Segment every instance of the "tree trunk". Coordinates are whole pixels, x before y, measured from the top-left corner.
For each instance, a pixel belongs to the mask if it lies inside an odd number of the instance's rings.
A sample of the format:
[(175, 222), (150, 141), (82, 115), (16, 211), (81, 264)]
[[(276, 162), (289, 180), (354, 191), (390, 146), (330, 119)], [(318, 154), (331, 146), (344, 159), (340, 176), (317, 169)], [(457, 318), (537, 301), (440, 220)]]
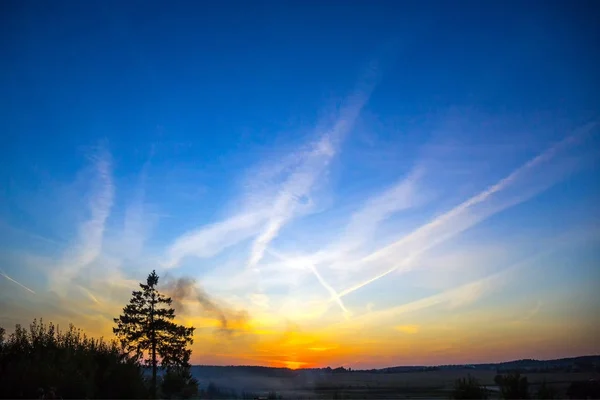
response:
[(152, 300), (150, 317), (151, 327), (151, 346), (152, 346), (151, 350), (152, 354), (151, 353), (152, 361), (152, 399), (156, 399), (157, 385), (157, 370), (156, 347), (156, 339), (154, 319), (154, 300), (155, 296), (153, 292), (152, 296)]

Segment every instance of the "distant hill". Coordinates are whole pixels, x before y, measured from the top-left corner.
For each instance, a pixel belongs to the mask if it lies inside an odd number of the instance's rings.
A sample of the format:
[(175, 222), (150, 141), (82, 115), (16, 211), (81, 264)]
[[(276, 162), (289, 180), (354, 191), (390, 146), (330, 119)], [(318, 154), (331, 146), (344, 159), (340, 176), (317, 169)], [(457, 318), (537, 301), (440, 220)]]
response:
[(474, 364), (441, 365), (434, 367), (426, 367), (418, 366), (410, 367), (402, 366), (385, 368), (371, 371), (382, 372), (397, 372), (434, 369), (438, 370), (457, 369), (466, 369), (495, 370), (499, 372), (518, 371), (528, 371), (532, 372), (539, 371), (586, 371), (597, 370), (600, 366), (600, 355), (585, 356), (548, 360), (525, 359), (496, 363)]
[[(600, 371), (600, 355), (550, 360), (532, 360), (528, 359), (505, 362), (468, 365), (408, 366), (397, 366), (378, 369), (364, 370), (355, 370), (343, 367), (331, 368), (315, 368), (294, 370), (286, 368), (276, 368), (261, 366), (225, 366), (195, 365), (191, 367), (191, 374), (197, 379), (201, 390), (209, 391), (218, 389), (225, 399), (250, 393), (284, 392), (291, 393), (296, 389), (298, 393), (292, 393), (292, 398), (301, 395), (305, 395), (307, 391), (324, 390), (326, 392), (331, 389), (330, 384), (334, 383), (348, 385), (353, 381), (352, 374), (359, 373), (368, 373), (370, 377), (364, 379), (357, 376), (358, 381), (364, 386), (360, 389), (364, 395), (373, 388), (368, 385), (373, 384), (381, 389), (378, 382), (377, 374), (391, 374), (448, 370), (462, 370), (459, 374), (467, 374), (466, 369), (471, 369), (485, 371), (493, 371), (492, 374), (512, 371), (529, 372), (583, 372)], [(335, 379), (337, 374), (344, 374), (340, 379)], [(390, 380), (382, 378), (383, 382)], [(435, 373), (430, 376), (441, 375)], [(392, 392), (399, 388), (392, 388)]]
[(314, 373), (321, 374), (347, 372), (396, 373), (437, 370), (464, 369), (495, 370), (499, 372), (506, 372), (514, 370), (534, 372), (549, 371), (585, 371), (598, 370), (600, 366), (600, 355), (590, 355), (577, 357), (547, 360), (524, 359), (498, 363), (446, 365), (432, 366), (396, 366), (377, 369), (357, 370), (350, 370), (342, 367), (334, 368), (317, 368), (293, 370), (286, 368), (279, 368), (259, 366), (225, 366), (193, 365), (191, 374), (208, 378), (222, 376), (224, 372), (231, 374), (250, 374), (273, 377), (290, 377), (308, 373)]

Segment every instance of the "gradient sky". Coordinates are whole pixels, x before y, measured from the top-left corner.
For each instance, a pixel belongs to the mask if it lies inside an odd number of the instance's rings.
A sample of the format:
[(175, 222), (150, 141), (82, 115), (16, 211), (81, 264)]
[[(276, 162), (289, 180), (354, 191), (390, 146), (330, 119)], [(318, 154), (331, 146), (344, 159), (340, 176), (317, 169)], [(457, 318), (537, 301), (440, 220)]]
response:
[[(0, 325), (9, 328), (41, 316), (62, 326), (72, 322), (94, 335), (112, 336), (112, 322), (140, 282), (155, 268), (164, 284), (186, 276), (210, 297), (221, 313), (188, 297), (179, 307), (180, 321), (197, 327), (192, 362), (207, 364), (253, 364), (296, 367), (317, 366), (381, 367), (390, 365), (489, 362), (521, 358), (553, 358), (600, 353), (600, 296), (594, 291), (600, 279), (600, 73), (598, 2), (483, 2), (319, 1), (166, 2), (2, 1), (0, 76)], [(228, 320), (227, 329), (221, 326), (220, 313)]]

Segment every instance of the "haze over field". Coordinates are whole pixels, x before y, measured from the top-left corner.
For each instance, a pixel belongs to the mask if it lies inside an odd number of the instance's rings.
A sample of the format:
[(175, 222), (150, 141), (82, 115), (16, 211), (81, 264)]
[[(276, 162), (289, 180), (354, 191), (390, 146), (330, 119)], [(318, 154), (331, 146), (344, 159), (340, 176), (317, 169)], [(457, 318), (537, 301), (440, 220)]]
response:
[(113, 319), (153, 268), (160, 276), (160, 288), (172, 296), (180, 323), (196, 326), (191, 364), (374, 368), (395, 365), (427, 365), (490, 362), (525, 358), (548, 359), (600, 353), (600, 297), (597, 292), (600, 273), (600, 169), (599, 31), (589, 9), (594, 3), (471, 3), (465, 8), (445, 2), (283, 2), (162, 3), (129, 1), (119, 5), (71, 1), (33, 8), (29, 2), (12, 3), (11, 18), (2, 17), (3, 32), (0, 83), (0, 181), (0, 326), (10, 327), (42, 316), (62, 325), (72, 322), (93, 335), (112, 336)]

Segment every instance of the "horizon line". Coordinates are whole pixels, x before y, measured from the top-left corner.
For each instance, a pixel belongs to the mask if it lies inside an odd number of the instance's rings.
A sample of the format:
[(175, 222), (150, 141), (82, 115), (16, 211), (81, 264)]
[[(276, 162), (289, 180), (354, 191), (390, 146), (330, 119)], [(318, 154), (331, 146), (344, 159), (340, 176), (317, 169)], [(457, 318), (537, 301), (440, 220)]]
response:
[[(503, 364), (521, 361), (530, 361), (547, 362), (568, 360), (587, 357), (600, 357), (600, 353), (598, 354), (591, 354), (558, 358), (548, 359), (539, 359), (525, 358), (491, 362), (445, 364), (417, 365), (397, 365), (375, 368), (370, 368), (352, 369), (355, 371), (360, 371), (383, 370), (391, 368), (407, 367), (408, 368), (428, 368), (435, 367), (458, 366), (466, 366), (489, 365)], [(191, 367), (210, 367), (233, 368), (238, 368), (242, 367), (278, 369), (286, 369), (291, 371), (323, 369), (331, 368), (329, 369), (346, 368), (342, 365), (338, 366), (334, 368), (330, 366), (324, 367), (310, 367), (293, 369), (288, 367), (283, 367), (260, 365), (242, 365), (244, 364), (232, 365), (198, 364), (191, 364)]]

